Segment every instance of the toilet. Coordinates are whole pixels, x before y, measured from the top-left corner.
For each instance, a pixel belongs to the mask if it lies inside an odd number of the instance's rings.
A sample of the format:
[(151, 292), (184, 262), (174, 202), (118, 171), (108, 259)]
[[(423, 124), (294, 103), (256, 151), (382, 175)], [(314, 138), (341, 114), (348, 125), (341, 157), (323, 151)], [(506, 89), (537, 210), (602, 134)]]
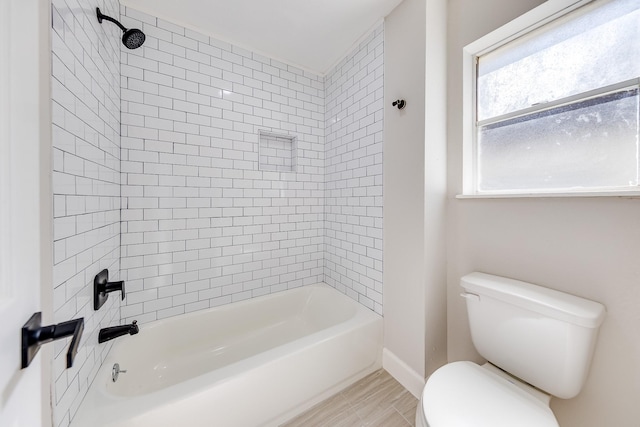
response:
[(467, 361), (452, 362), (436, 370), (428, 379), (416, 411), (416, 427), (558, 427), (558, 423), (549, 405), (551, 397), (569, 399), (578, 395), (586, 380), (597, 338), (598, 330), (605, 316), (605, 308), (602, 304), (539, 286), (507, 278), (475, 272), (461, 278), (461, 285), (464, 290), (472, 340), (476, 349), (488, 362), (482, 365)]

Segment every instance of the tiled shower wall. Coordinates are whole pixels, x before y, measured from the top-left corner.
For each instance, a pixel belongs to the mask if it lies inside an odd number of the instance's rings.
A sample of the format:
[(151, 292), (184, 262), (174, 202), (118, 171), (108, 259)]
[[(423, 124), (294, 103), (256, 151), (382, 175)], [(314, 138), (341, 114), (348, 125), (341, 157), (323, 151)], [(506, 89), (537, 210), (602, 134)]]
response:
[[(122, 320), (145, 322), (307, 284), (323, 281), (324, 220), (324, 81), (321, 77), (261, 56), (128, 8), (121, 7), (121, 16), (125, 27), (141, 28), (148, 36), (143, 48), (122, 53), (122, 274), (127, 283), (128, 294), (122, 309)], [(261, 170), (259, 163), (259, 130), (296, 137), (295, 166), (291, 172)]]
[(105, 356), (111, 344), (97, 344), (97, 336), (99, 328), (119, 323), (119, 298), (113, 296), (99, 312), (93, 311), (92, 298), (93, 276), (104, 268), (108, 268), (113, 279), (118, 280), (120, 263), (120, 31), (114, 24), (100, 25), (96, 20), (95, 7), (99, 6), (105, 14), (118, 16), (118, 0), (103, 0), (98, 3), (74, 0), (52, 0), (52, 108), (54, 223), (54, 323), (84, 317), (85, 328), (72, 369), (65, 369), (68, 339), (55, 342), (53, 401), (54, 426), (68, 426)]
[[(98, 6), (108, 15), (121, 18), (125, 26), (141, 28), (148, 35), (144, 47), (131, 51), (120, 46), (120, 30), (114, 25), (100, 25), (95, 18), (95, 4), (77, 0), (53, 0), (52, 60), (54, 165), (55, 322), (84, 316), (86, 325), (81, 347), (72, 369), (63, 369), (67, 342), (56, 343), (54, 406), (55, 426), (68, 425), (111, 345), (97, 345), (98, 329), (134, 319), (144, 322), (324, 280), (380, 314), (382, 310), (382, 25), (323, 78), (119, 5), (116, 0), (101, 0)], [(119, 310), (119, 298), (111, 298), (99, 312), (92, 311), (92, 277), (103, 268), (109, 268), (113, 280), (127, 280), (127, 304)], [(273, 156), (261, 165), (259, 131), (278, 144), (266, 141), (261, 155)]]
[(325, 81), (326, 103), (326, 167), (325, 267), (324, 271), (325, 281), (378, 313), (382, 315), (382, 246), (383, 178), (382, 173), (383, 133), (383, 27), (381, 24), (351, 53), (338, 64), (327, 76)]

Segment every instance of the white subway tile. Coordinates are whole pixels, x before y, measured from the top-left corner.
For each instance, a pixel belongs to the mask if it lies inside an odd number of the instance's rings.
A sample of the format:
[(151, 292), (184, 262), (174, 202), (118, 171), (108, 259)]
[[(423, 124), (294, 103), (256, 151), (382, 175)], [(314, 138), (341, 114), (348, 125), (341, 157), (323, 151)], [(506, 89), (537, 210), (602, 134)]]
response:
[[(144, 147), (130, 146), (123, 185), (132, 187), (132, 192), (123, 191), (127, 196), (122, 217), (129, 227), (123, 229), (123, 258), (144, 256), (145, 264), (153, 262), (158, 269), (146, 270), (124, 263), (129, 279), (139, 278), (158, 289), (158, 294), (137, 297), (150, 299), (124, 301), (136, 307), (122, 317), (142, 314), (142, 320), (164, 317), (326, 279), (335, 287), (361, 290), (363, 302), (381, 311), (380, 297), (366, 295), (371, 285), (380, 286), (376, 279), (364, 276), (363, 270), (378, 267), (381, 272), (380, 249), (381, 236), (369, 230), (381, 230), (375, 219), (381, 219), (381, 158), (371, 157), (381, 153), (381, 117), (370, 116), (381, 109), (376, 58), (381, 55), (382, 36), (365, 43), (354, 53), (361, 61), (339, 70), (345, 75), (360, 76), (365, 91), (344, 79), (338, 84), (337, 70), (323, 78), (157, 19), (157, 27), (144, 23), (150, 35), (156, 34), (160, 55), (150, 51), (150, 57), (140, 58), (125, 54), (126, 76), (132, 78), (122, 95), (129, 113), (144, 116), (144, 131), (137, 126), (123, 126), (127, 144), (144, 139)], [(257, 128), (294, 134), (298, 138), (297, 173), (258, 172)], [(354, 199), (339, 195), (325, 199), (324, 182), (335, 188), (351, 189)], [(351, 265), (362, 258), (356, 277), (366, 277), (356, 286), (343, 265)], [(326, 267), (322, 267), (325, 238), (328, 252), (343, 251)], [(335, 215), (327, 215), (326, 229), (340, 231), (324, 237), (324, 205)], [(159, 231), (149, 230), (139, 214), (147, 221), (159, 220)], [(143, 159), (137, 150), (158, 154)], [(343, 121), (331, 124), (330, 118), (340, 115)], [(375, 65), (373, 76), (368, 71), (366, 62)], [(337, 138), (348, 130), (351, 139)], [(366, 189), (354, 191), (366, 179)], [(348, 252), (341, 248), (347, 242), (352, 252)], [(142, 185), (145, 197), (138, 196)], [(172, 255), (169, 262), (161, 254)], [(134, 165), (144, 163), (143, 171)]]

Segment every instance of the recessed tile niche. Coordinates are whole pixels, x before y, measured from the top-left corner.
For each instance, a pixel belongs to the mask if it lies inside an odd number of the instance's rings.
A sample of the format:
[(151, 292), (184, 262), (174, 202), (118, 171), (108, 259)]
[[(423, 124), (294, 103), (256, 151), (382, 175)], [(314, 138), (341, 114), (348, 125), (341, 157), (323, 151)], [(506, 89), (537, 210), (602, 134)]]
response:
[(296, 137), (291, 135), (281, 134), (259, 130), (259, 169), (265, 171), (296, 172)]

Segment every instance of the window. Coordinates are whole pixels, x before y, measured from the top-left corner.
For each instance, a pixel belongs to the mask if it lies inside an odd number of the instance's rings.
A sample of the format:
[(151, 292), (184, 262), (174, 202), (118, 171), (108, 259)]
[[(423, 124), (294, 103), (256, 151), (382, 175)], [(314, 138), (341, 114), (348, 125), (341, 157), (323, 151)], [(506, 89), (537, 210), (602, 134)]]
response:
[(640, 191), (639, 106), (640, 58), (640, 3), (636, 0), (599, 0), (590, 2), (570, 0), (552, 0), (465, 48), (465, 104), (465, 126), (470, 126), (465, 133), (465, 194), (555, 193)]

